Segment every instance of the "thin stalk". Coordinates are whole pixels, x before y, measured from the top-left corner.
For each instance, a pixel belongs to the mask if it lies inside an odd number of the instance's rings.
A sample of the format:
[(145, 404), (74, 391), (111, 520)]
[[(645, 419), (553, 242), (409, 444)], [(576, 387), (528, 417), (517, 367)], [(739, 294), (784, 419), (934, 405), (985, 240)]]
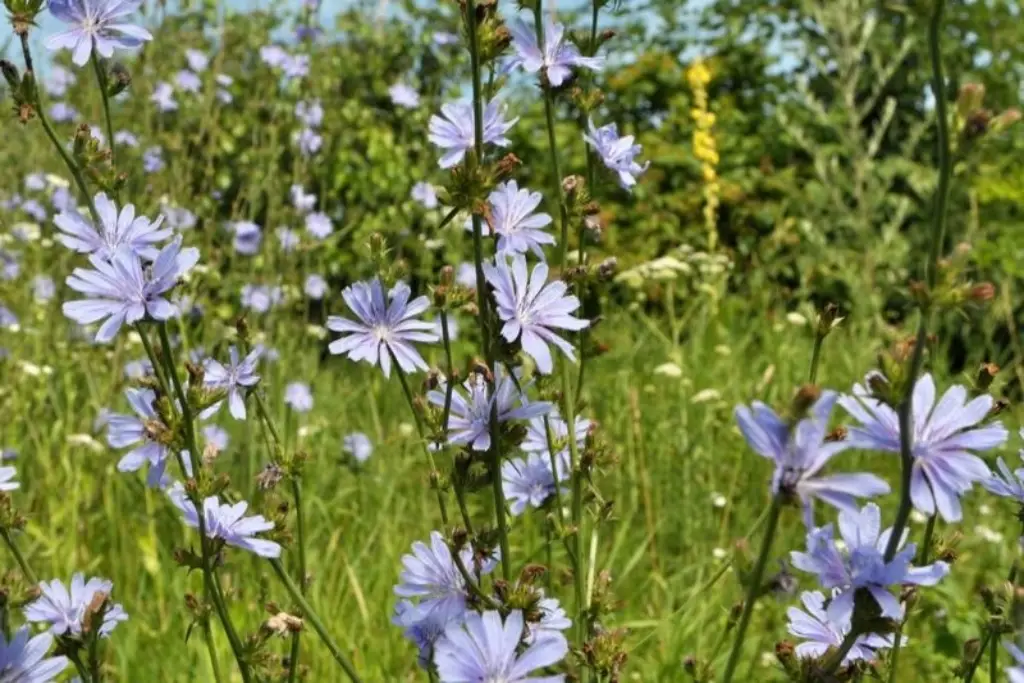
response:
[(281, 440), (278, 432), (271, 418), (261, 395), (257, 390), (251, 393), (255, 398), (257, 408), (275, 444), (280, 444)]
[(148, 358), (153, 367), (154, 373), (165, 396), (171, 397), (170, 390), (164, 374), (161, 370), (162, 363), (152, 346), (150, 341), (140, 321), (134, 324), (136, 331), (140, 337)]
[(419, 436), (421, 445), (428, 462), (430, 470), (431, 484), (435, 491), (443, 523), (446, 527), (449, 522), (448, 512), (443, 493), (439, 486), (434, 484), (434, 478), (438, 471), (432, 454), (427, 446), (425, 431), (419, 413), (416, 408), (411, 390), (406, 376), (393, 353), (388, 349), (390, 354), (408, 404), (412, 412)]
[[(227, 636), (244, 682), (249, 683), (252, 679), (245, 659), (243, 645), (230, 619), (230, 615), (220, 590), (215, 571), (206, 534), (206, 524), (205, 515), (202, 511), (202, 501), (198, 500), (198, 496), (194, 496), (192, 502), (199, 514), (197, 516), (203, 567), (204, 581), (208, 597), (212, 597), (216, 611)], [(171, 345), (165, 321), (157, 326), (165, 360), (169, 369), (169, 373), (185, 426), (186, 443), (189, 454), (193, 476), (198, 475), (201, 462), (195, 434), (194, 422), (187, 396), (173, 362), (171, 351)]]
[(740, 619), (737, 625), (736, 635), (723, 678), (723, 683), (728, 683), (732, 680), (741, 655), (746, 631), (750, 621), (754, 605), (761, 591), (762, 579), (777, 529), (783, 502), (782, 495), (775, 495), (772, 500), (767, 522), (767, 526), (758, 557), (751, 575)]
[(207, 618), (204, 624), (203, 628), (209, 656), (212, 671), (215, 683), (222, 683), (223, 679), (217, 654), (214, 642), (212, 629)]
[[(299, 582), (300, 591), (305, 594), (307, 572), (305, 547), (304, 518), (302, 503), (302, 490), (300, 477), (294, 474), (291, 478), (291, 484), (296, 514), (297, 544), (299, 572)], [(293, 632), (290, 656), (289, 683), (293, 683), (297, 680), (298, 664), (300, 652), (300, 643), (301, 629)]]
[(83, 683), (92, 683), (92, 679), (86, 666), (76, 651), (70, 650), (66, 653), (67, 658), (73, 663)]
[[(931, 86), (935, 100), (938, 132), (937, 151), (939, 177), (934, 199), (932, 232), (928, 260), (925, 265), (928, 296), (933, 294), (937, 279), (938, 261), (945, 235), (946, 216), (950, 190), (951, 162), (945, 81), (941, 55), (941, 33), (946, 0), (936, 0), (928, 29), (929, 51), (932, 73)], [(913, 389), (923, 360), (923, 351), (931, 315), (930, 304), (922, 307), (919, 325), (904, 397), (898, 408), (902, 471), (900, 492), (901, 497), (891, 536), (884, 556), (886, 561), (890, 561), (897, 551), (899, 539), (908, 521), (911, 507), (910, 488), (913, 461), (911, 423)]]
[(474, 594), (486, 604), (490, 609), (497, 610), (501, 610), (503, 606), (490, 596), (483, 592), (477, 581), (469, 571), (461, 557), (461, 555), (453, 549), (452, 554), (453, 560), (464, 581), (469, 588), (470, 592)]
[(818, 369), (820, 358), (821, 349), (823, 344), (824, 338), (823, 334), (816, 333), (813, 347), (809, 373), (809, 383), (813, 385), (817, 382)]
[(0, 528), (0, 535), (10, 550), (24, 577), (30, 583), (34, 585), (38, 583), (38, 581), (28, 564), (25, 558), (16, 545), (8, 530), (4, 528)]
[[(99, 215), (81, 170), (58, 139), (55, 132), (46, 115), (39, 89), (38, 82), (34, 83), (33, 89), (35, 112), (47, 136), (71, 173), (84, 199), (97, 226), (101, 223)], [(26, 71), (35, 78), (33, 63), (27, 37), (27, 30), (19, 34)]]
[[(452, 379), (454, 365), (452, 356), (450, 331), (447, 310), (441, 308), (440, 316), (442, 331), (442, 337), (446, 360), (446, 370), (445, 397), (441, 423), (446, 435), (450, 414), (454, 386)], [(458, 477), (453, 477), (453, 487), (466, 530), (470, 535), (474, 535), (472, 520), (468, 508), (462, 483)]]
[(353, 666), (329, 634), (318, 615), (309, 604), (298, 587), (287, 573), (279, 559), (269, 559), (270, 564), (292, 598), (299, 606), (302, 611), (304, 620), (310, 623), (324, 644), (352, 683), (362, 683)]
[[(94, 48), (91, 60), (93, 68), (101, 93), (103, 107), (107, 134), (107, 141), (111, 156), (111, 162), (116, 169), (116, 155), (112, 121), (110, 110), (107, 75), (104, 70), (96, 50)], [(115, 189), (115, 200), (119, 202), (118, 192)]]
[(101, 665), (99, 654), (99, 638), (96, 634), (92, 634), (89, 645), (89, 662), (91, 678), (94, 683), (101, 683), (102, 680)]
[(992, 639), (992, 631), (987, 628), (977, 655), (971, 663), (969, 668), (964, 674), (963, 683), (972, 683), (976, 671)]
[(991, 683), (995, 683), (998, 679), (998, 661), (999, 639), (996, 637), (991, 637), (990, 654), (989, 675)]
[(842, 663), (861, 635), (852, 629), (845, 637), (838, 648), (823, 666), (823, 670), (827, 675), (839, 669)]

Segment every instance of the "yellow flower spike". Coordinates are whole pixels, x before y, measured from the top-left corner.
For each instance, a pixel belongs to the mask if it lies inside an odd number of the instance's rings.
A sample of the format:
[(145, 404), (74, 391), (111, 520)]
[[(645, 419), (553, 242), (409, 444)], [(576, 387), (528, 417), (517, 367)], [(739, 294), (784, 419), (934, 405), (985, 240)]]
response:
[(717, 181), (717, 167), (719, 159), (713, 128), (716, 121), (715, 115), (710, 111), (707, 86), (712, 80), (711, 71), (703, 60), (698, 59), (691, 64), (685, 73), (692, 95), (691, 116), (694, 122), (692, 145), (695, 157), (701, 162), (701, 172), (703, 183), (702, 195), (705, 202), (703, 213), (708, 237), (709, 251), (714, 252), (717, 246), (718, 237), (717, 228), (717, 210), (719, 206), (720, 185)]

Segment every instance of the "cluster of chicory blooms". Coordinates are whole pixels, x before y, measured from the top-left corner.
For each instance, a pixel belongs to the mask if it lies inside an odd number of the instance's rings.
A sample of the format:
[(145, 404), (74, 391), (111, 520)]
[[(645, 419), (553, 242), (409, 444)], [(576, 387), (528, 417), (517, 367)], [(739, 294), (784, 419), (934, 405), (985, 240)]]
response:
[[(150, 97), (150, 101), (154, 103), (160, 112), (171, 112), (179, 109), (179, 104), (174, 96), (176, 91), (194, 95), (201, 93), (203, 85), (203, 79), (202, 74), (206, 72), (209, 66), (210, 58), (205, 52), (194, 48), (187, 48), (184, 55), (187, 67), (178, 71), (175, 75), (173, 84), (165, 81), (160, 81), (156, 83)], [(232, 77), (223, 73), (217, 73), (214, 77), (216, 99), (223, 104), (229, 104), (234, 100), (229, 88), (235, 82)]]
[(295, 113), (297, 119), (303, 126), (293, 135), (293, 142), (298, 146), (300, 153), (307, 157), (314, 155), (322, 148), (323, 139), (319, 132), (320, 127), (323, 121), (324, 111), (318, 98), (310, 101), (301, 101), (296, 104)]
[[(914, 544), (906, 544), (906, 530), (895, 544), (896, 552), (887, 559), (891, 530), (882, 530), (880, 509), (873, 502), (859, 509), (856, 500), (888, 494), (889, 484), (869, 473), (821, 473), (834, 456), (851, 448), (900, 453), (900, 428), (896, 410), (872, 395), (866, 385), (885, 379), (873, 372), (863, 384), (855, 385), (850, 395), (841, 396), (825, 390), (798, 421), (788, 422), (762, 403), (737, 407), (736, 416), (741, 432), (754, 451), (776, 462), (771, 492), (801, 501), (808, 530), (806, 551), (790, 553), (794, 567), (815, 574), (826, 593), (804, 594), (805, 611), (790, 610), (790, 632), (809, 641), (797, 647), (798, 657), (817, 657), (843, 640), (854, 624), (855, 596), (860, 590), (871, 597), (883, 618), (900, 620), (904, 609), (892, 591), (906, 585), (934, 585), (948, 573), (950, 567), (942, 561), (920, 567), (911, 566), (917, 550)], [(988, 394), (969, 399), (966, 387), (955, 385), (938, 398), (933, 378), (927, 372), (916, 381), (912, 395), (912, 438), (911, 503), (919, 512), (958, 522), (962, 517), (960, 498), (978, 483), (998, 494), (1024, 501), (1024, 488), (1000, 459), (1001, 478), (994, 476), (977, 453), (1004, 445), (1009, 433), (999, 421), (987, 422), (995, 402)], [(870, 658), (877, 649), (892, 647), (893, 639), (862, 633), (847, 657), (847, 662)], [(811, 505), (814, 499), (839, 508), (838, 539), (833, 525), (816, 526)], [(859, 423), (828, 435), (830, 414), (837, 403)]]

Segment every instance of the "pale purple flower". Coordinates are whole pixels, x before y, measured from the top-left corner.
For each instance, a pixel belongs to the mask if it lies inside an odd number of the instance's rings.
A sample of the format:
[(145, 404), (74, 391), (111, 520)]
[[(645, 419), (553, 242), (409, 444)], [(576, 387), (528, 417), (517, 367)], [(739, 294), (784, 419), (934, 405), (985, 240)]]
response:
[(0, 328), (13, 328), (19, 324), (17, 316), (8, 308), (2, 304), (0, 304)]
[(148, 173), (160, 172), (165, 166), (162, 147), (157, 146), (153, 146), (148, 148), (144, 151), (142, 159), (144, 171)]
[(564, 281), (547, 282), (549, 269), (546, 263), (537, 263), (529, 274), (525, 258), (521, 253), (511, 256), (511, 267), (507, 255), (496, 256), (496, 265), (484, 264), (486, 281), (493, 287), (498, 316), (504, 323), (500, 334), (510, 343), (519, 340), (525, 353), (535, 360), (538, 370), (545, 375), (553, 371), (553, 362), (548, 344), (555, 344), (570, 360), (575, 361), (574, 349), (571, 344), (556, 334), (554, 330), (581, 330), (589, 326), (589, 321), (577, 318), (571, 314), (580, 307), (579, 299), (573, 295), (566, 295), (568, 287)]
[(69, 88), (76, 83), (75, 73), (57, 64), (50, 66), (44, 83), (48, 94), (54, 97), (64, 97)]
[[(997, 460), (998, 473), (981, 482), (983, 486), (993, 494), (1013, 499), (1024, 506), (1024, 467), (1011, 471), (1001, 456), (1000, 456)], [(1024, 438), (1024, 428), (1019, 434)], [(1024, 458), (1024, 451), (1021, 451), (1020, 457)]]
[(143, 42), (152, 40), (152, 35), (144, 28), (123, 22), (124, 18), (139, 9), (143, 0), (50, 0), (48, 7), (51, 13), (62, 22), (72, 24), (72, 28), (49, 37), (45, 42), (49, 50), (69, 49), (73, 51), (72, 60), (77, 66), (84, 66), (91, 56), (93, 49), (101, 56), (108, 59), (112, 57), (115, 49), (130, 49), (140, 46)]
[(305, 54), (297, 54), (287, 56), (281, 65), (284, 72), (285, 77), (290, 79), (306, 77), (309, 73), (310, 67), (310, 56)]
[[(207, 358), (204, 364), (205, 370), (204, 384), (209, 387), (226, 391), (230, 414), (237, 420), (246, 420), (245, 395), (261, 380), (257, 371), (261, 350), (257, 348), (242, 358), (237, 348), (232, 345), (229, 349), (229, 363), (225, 365), (212, 358)], [(221, 401), (204, 412), (204, 417), (208, 417), (220, 409)]]
[(161, 215), (164, 216), (169, 227), (180, 230), (188, 230), (196, 226), (197, 220), (197, 216), (186, 208), (165, 205), (161, 207)]
[(19, 482), (15, 481), (14, 478), (16, 474), (16, 468), (12, 466), (0, 466), (0, 492), (12, 491), (18, 489), (20, 486)]
[[(416, 606), (416, 621), (425, 619), (432, 615), (440, 616), (442, 621), (457, 620), (465, 613), (468, 594), (464, 579), (453, 558), (450, 547), (440, 532), (432, 531), (429, 545), (419, 541), (412, 544), (412, 555), (404, 555), (402, 559), (403, 569), (393, 592), (401, 598), (416, 598), (420, 601)], [(460, 551), (459, 556), (468, 572), (478, 577), (490, 573), (496, 564), (489, 561), (479, 563), (474, 561), (472, 548), (467, 544)], [(406, 619), (406, 626), (414, 620)]]
[(286, 227), (282, 226), (276, 229), (275, 233), (278, 239), (281, 250), (286, 253), (293, 251), (300, 243), (301, 239), (298, 233)]
[(307, 101), (301, 101), (296, 104), (294, 112), (299, 121), (311, 128), (319, 128), (322, 123), (324, 115), (324, 111), (319, 98)]
[[(67, 636), (77, 638), (82, 635), (83, 620), (90, 605), (99, 592), (109, 597), (113, 589), (113, 581), (94, 577), (86, 581), (83, 574), (76, 573), (71, 577), (70, 590), (58, 579), (40, 582), (40, 597), (25, 607), (24, 611), (26, 619), (31, 622), (49, 624), (49, 634), (56, 636)], [(128, 616), (120, 604), (112, 604), (103, 615), (103, 621), (99, 629), (100, 637), (108, 637), (118, 623), (127, 620)]]
[(545, 597), (543, 589), (538, 589), (541, 597), (536, 604), (541, 616), (539, 622), (531, 622), (527, 624), (528, 631), (524, 640), (524, 644), (531, 645), (538, 639), (551, 638), (564, 638), (562, 632), (572, 627), (572, 622), (569, 618), (557, 599)]
[(309, 385), (302, 382), (293, 382), (286, 385), (284, 402), (295, 412), (303, 413), (308, 412), (313, 408), (313, 397)]
[(326, 325), (328, 329), (345, 335), (329, 344), (330, 353), (345, 355), (354, 362), (364, 360), (371, 365), (379, 365), (387, 378), (391, 375), (392, 354), (403, 372), (409, 373), (419, 369), (426, 370), (428, 366), (412, 342), (434, 343), (438, 338), (431, 332), (432, 324), (416, 318), (430, 306), (427, 297), (421, 296), (410, 301), (410, 288), (403, 283), (399, 283), (386, 295), (379, 277), (371, 281), (354, 283), (341, 292), (348, 307), (359, 320), (355, 321), (337, 316), (329, 316)]
[(310, 211), (315, 207), (317, 199), (317, 195), (310, 193), (306, 193), (304, 187), (299, 184), (293, 184), (290, 189), (290, 196), (293, 207), (301, 213), (306, 213)]
[(46, 188), (46, 183), (45, 176), (41, 173), (31, 173), (26, 176), (24, 180), (24, 186), (27, 191), (40, 191)]
[(435, 189), (430, 183), (420, 181), (415, 184), (412, 189), (411, 194), (412, 199), (420, 203), (427, 209), (435, 209), (439, 204)]
[(562, 24), (554, 22), (549, 15), (544, 21), (544, 50), (539, 48), (535, 26), (518, 18), (508, 24), (516, 54), (512, 59), (512, 66), (520, 66), (528, 73), (536, 73), (543, 69), (548, 82), (555, 87), (561, 86), (570, 76), (574, 67), (581, 67), (600, 72), (604, 64), (604, 59), (600, 57), (584, 57), (572, 42), (565, 40), (565, 28)]
[[(122, 457), (117, 466), (120, 472), (135, 472), (148, 464), (147, 485), (156, 489), (164, 484), (167, 465), (173, 459), (172, 450), (155, 438), (159, 431), (168, 431), (154, 407), (156, 396), (154, 390), (129, 388), (125, 390), (125, 395), (135, 415), (112, 413), (107, 418), (107, 443), (114, 448), (133, 448)], [(153, 426), (159, 426), (160, 430), (154, 432)]]
[[(453, 390), (451, 400), (451, 413), (446, 426), (449, 434), (448, 443), (454, 446), (468, 446), (477, 451), (486, 451), (491, 447), (490, 422), (492, 403), (496, 406), (497, 419), (499, 423), (517, 419), (526, 420), (545, 414), (551, 410), (551, 404), (546, 402), (529, 402), (516, 386), (512, 378), (505, 374), (501, 364), (494, 367), (494, 390), (481, 373), (472, 373), (463, 384), (466, 395), (457, 389)], [(445, 388), (443, 384), (438, 388), (427, 393), (428, 402), (438, 406), (445, 406)]]
[(527, 507), (540, 508), (556, 491), (550, 460), (537, 453), (532, 453), (526, 459), (520, 458), (512, 459), (503, 463), (501, 468), (504, 494), (510, 505), (511, 514), (515, 516), (521, 515)]
[(290, 56), (283, 48), (277, 45), (269, 45), (261, 47), (259, 52), (262, 61), (269, 66), (274, 68), (283, 66)]
[[(456, 341), (459, 337), (460, 329), (458, 319), (449, 314), (447, 322), (449, 341)], [(443, 330), (441, 317), (439, 316), (432, 320), (432, 332), (437, 336), (439, 340), (443, 340)]]
[(497, 251), (501, 253), (524, 253), (531, 250), (539, 259), (544, 260), (543, 245), (555, 244), (555, 237), (544, 229), (553, 222), (551, 216), (545, 213), (534, 213), (542, 200), (542, 195), (538, 192), (531, 192), (525, 188), (520, 189), (515, 180), (499, 184), (490, 195), (491, 213), (489, 221), (491, 232), (498, 234)]
[(57, 212), (74, 210), (77, 206), (76, 200), (69, 188), (60, 186), (53, 189), (50, 200), (53, 207)]
[(294, 141), (298, 146), (301, 153), (305, 156), (311, 156), (317, 153), (322, 147), (323, 139), (314, 129), (308, 128), (304, 128), (295, 134)]
[(71, 122), (77, 120), (80, 116), (79, 112), (69, 104), (62, 102), (55, 102), (49, 108), (48, 113), (51, 120), (56, 123)]
[[(472, 102), (459, 101), (443, 105), (440, 116), (432, 115), (429, 122), (429, 140), (435, 145), (446, 151), (439, 161), (440, 168), (449, 168), (461, 162), (468, 151), (474, 148), (474, 115)], [(508, 121), (503, 118), (504, 110), (496, 99), (489, 102), (483, 112), (483, 143), (504, 147), (511, 143), (505, 135), (518, 120), (518, 117)]]
[(233, 78), (225, 74), (217, 74), (215, 80), (219, 87), (217, 89), (215, 94), (218, 100), (223, 104), (229, 104), (233, 101), (233, 97), (231, 93), (228, 89), (234, 82)]
[(262, 231), (259, 225), (250, 221), (239, 221), (230, 224), (229, 227), (234, 233), (233, 244), (234, 249), (237, 253), (245, 255), (254, 255), (258, 253), (262, 242)]
[(751, 407), (737, 406), (735, 410), (736, 421), (747, 442), (755, 452), (774, 461), (775, 468), (771, 486), (772, 493), (798, 497), (803, 507), (805, 524), (810, 528), (814, 528), (813, 501), (817, 499), (851, 513), (858, 511), (857, 499), (882, 495), (889, 492), (890, 486), (877, 476), (869, 473), (818, 475), (831, 458), (852, 446), (847, 440), (827, 441), (828, 421), (839, 395), (833, 391), (824, 391), (811, 408), (807, 417), (802, 419), (792, 428), (769, 407), (761, 402), (754, 402)]
[(56, 295), (56, 287), (53, 279), (45, 275), (36, 275), (32, 281), (33, 297), (36, 302), (43, 303), (50, 301)]
[(389, 88), (389, 95), (393, 104), (399, 106), (406, 108), (415, 108), (419, 106), (420, 96), (417, 90), (403, 83), (396, 83)]
[(125, 250), (148, 260), (154, 260), (158, 253), (157, 244), (170, 237), (173, 232), (170, 228), (161, 228), (164, 216), (158, 216), (152, 223), (146, 216), (136, 215), (134, 204), (124, 204), (119, 212), (116, 204), (102, 192), (95, 195), (94, 204), (102, 222), (98, 229), (89, 218), (75, 211), (65, 211), (54, 217), (53, 222), (61, 232), (55, 236), (64, 246), (77, 252), (92, 255), (110, 261), (119, 250)]
[(326, 280), (320, 274), (311, 274), (306, 279), (304, 285), (304, 292), (309, 299), (319, 300), (323, 298), (327, 291), (328, 287)]
[(140, 379), (144, 377), (153, 375), (153, 366), (151, 361), (147, 358), (128, 361), (124, 364), (123, 371), (125, 378), (135, 380)]
[(215, 425), (205, 425), (202, 430), (204, 440), (206, 444), (213, 447), (218, 451), (222, 451), (227, 447), (229, 440), (229, 436), (226, 430), (219, 426)]
[(635, 138), (631, 135), (620, 137), (615, 123), (611, 123), (599, 128), (595, 127), (593, 121), (588, 120), (589, 134), (583, 134), (584, 140), (596, 151), (607, 168), (616, 173), (621, 187), (628, 190), (638, 183), (636, 177), (646, 171), (649, 166), (650, 162), (640, 165), (634, 158), (642, 152), (641, 146), (634, 143)]
[(306, 215), (305, 220), (305, 227), (307, 232), (315, 238), (321, 240), (326, 238), (332, 234), (334, 229), (333, 223), (328, 215), (322, 212), (314, 212)]
[(393, 624), (403, 629), (403, 636), (414, 644), (418, 649), (418, 663), (421, 668), (428, 670), (432, 667), (434, 647), (437, 641), (443, 634), (448, 625), (456, 620), (461, 621), (462, 613), (452, 617), (439, 610), (424, 612), (410, 601), (403, 599), (396, 604), (395, 613), (392, 619)]
[(475, 289), (477, 285), (477, 275), (474, 263), (468, 262), (461, 262), (457, 268), (456, 275), (456, 282), (464, 287), (471, 289)]
[(362, 463), (366, 461), (372, 455), (373, 449), (373, 445), (369, 438), (366, 434), (359, 432), (353, 432), (343, 437), (343, 451), (351, 455), (357, 462)]
[(206, 70), (209, 64), (209, 57), (203, 52), (196, 49), (190, 48), (185, 50), (185, 55), (186, 61), (189, 67), (193, 72), (200, 73)]
[[(265, 558), (278, 558), (281, 553), (281, 547), (278, 543), (257, 537), (257, 534), (274, 529), (274, 522), (265, 519), (262, 515), (245, 516), (249, 504), (244, 501), (233, 504), (222, 504), (216, 496), (209, 496), (203, 502), (203, 513), (207, 538), (221, 540), (228, 545), (248, 551)], [(199, 528), (199, 519), (195, 506), (187, 496), (183, 486), (176, 482), (168, 491), (169, 497), (182, 513), (186, 525), (192, 528)]]
[(437, 45), (442, 46), (455, 44), (459, 42), (459, 36), (453, 33), (444, 31), (435, 31), (432, 36), (433, 42)]
[[(931, 375), (926, 373), (917, 380), (912, 396), (912, 419), (913, 423), (911, 499), (916, 509), (927, 515), (938, 514), (948, 522), (960, 521), (962, 515), (960, 497), (972, 488), (974, 483), (988, 480), (992, 474), (984, 461), (972, 452), (998, 448), (1008, 439), (1008, 430), (998, 421), (982, 425), (992, 408), (994, 401), (990, 395), (979, 396), (969, 401), (967, 389), (960, 385), (950, 387), (936, 404), (936, 387)], [(852, 396), (844, 396), (839, 402), (861, 425), (850, 428), (847, 440), (853, 447), (900, 453), (899, 422), (894, 409), (872, 398), (865, 386), (855, 385)]]
[(158, 109), (162, 112), (166, 112), (173, 111), (178, 109), (178, 104), (174, 98), (174, 91), (173, 86), (166, 82), (161, 81), (157, 83), (150, 97), (150, 101), (156, 104)]
[[(818, 591), (801, 593), (801, 600), (805, 609), (790, 607), (787, 611), (789, 622), (787, 627), (790, 634), (805, 641), (796, 645), (795, 652), (800, 659), (819, 659), (830, 649), (838, 650), (851, 628), (851, 621), (835, 622), (830, 619), (825, 610), (825, 595)], [(894, 637), (866, 634), (858, 637), (842, 663), (848, 665), (857, 661), (870, 661), (876, 657), (876, 651), (893, 647)]]
[(7, 642), (4, 631), (0, 631), (0, 683), (50, 683), (71, 664), (65, 656), (45, 657), (53, 642), (53, 636), (47, 633), (31, 637), (29, 626), (24, 626), (14, 632), (11, 640)]
[(138, 146), (139, 142), (137, 137), (129, 131), (121, 130), (114, 133), (114, 143), (134, 148)]
[(109, 262), (95, 256), (90, 258), (93, 269), (76, 268), (65, 282), (72, 289), (86, 295), (86, 299), (63, 303), (64, 314), (79, 324), (87, 325), (105, 319), (95, 338), (97, 342), (110, 342), (124, 323), (131, 324), (148, 317), (157, 320), (166, 320), (177, 315), (177, 309), (163, 296), (176, 285), (178, 279), (195, 265), (200, 255), (195, 248), (182, 249), (180, 236), (163, 248), (151, 265), (145, 268), (136, 254), (120, 249)]
[(241, 305), (245, 308), (253, 311), (257, 313), (265, 313), (282, 301), (283, 297), (282, 288), (278, 286), (254, 285), (243, 285), (241, 292)]
[(36, 220), (41, 222), (46, 220), (47, 216), (47, 211), (37, 199), (28, 199), (21, 204), (21, 210)]
[(175, 76), (175, 85), (182, 91), (192, 93), (197, 93), (201, 90), (202, 84), (201, 78), (196, 74), (188, 70), (179, 70)]
[(563, 683), (564, 675), (536, 677), (530, 675), (533, 671), (554, 665), (566, 657), (569, 650), (567, 640), (562, 636), (537, 639), (524, 649), (520, 648), (525, 623), (521, 610), (513, 610), (503, 622), (499, 611), (490, 611), (480, 614), (471, 610), (466, 616), (464, 624), (450, 625), (436, 645), (434, 659), (439, 678), (446, 683)]
[[(548, 415), (532, 418), (527, 425), (526, 436), (520, 445), (520, 449), (527, 453), (536, 453), (541, 455), (547, 463), (551, 460), (547, 430), (550, 426), (551, 441), (557, 450), (556, 459), (559, 482), (568, 478), (570, 461), (569, 429), (567, 423), (560, 415), (556, 406)], [(588, 433), (593, 425), (592, 421), (581, 416), (576, 416), (574, 428), (577, 450), (581, 452), (584, 447)]]
[(21, 270), (18, 253), (0, 249), (0, 280), (9, 281), (17, 278)]
[(850, 623), (853, 615), (855, 593), (861, 589), (866, 590), (878, 605), (884, 618), (899, 620), (904, 614), (898, 598), (889, 591), (907, 585), (934, 585), (949, 573), (948, 563), (940, 561), (921, 567), (911, 567), (916, 551), (916, 544), (903, 545), (907, 530), (899, 545), (900, 549), (890, 561), (885, 562), (884, 555), (893, 529), (881, 530), (881, 514), (878, 505), (870, 503), (859, 511), (841, 510), (839, 514), (839, 530), (845, 547), (841, 551), (834, 538), (833, 524), (811, 530), (807, 535), (807, 552), (790, 552), (793, 567), (816, 575), (822, 587), (835, 592), (826, 610), (829, 619), (836, 624)]

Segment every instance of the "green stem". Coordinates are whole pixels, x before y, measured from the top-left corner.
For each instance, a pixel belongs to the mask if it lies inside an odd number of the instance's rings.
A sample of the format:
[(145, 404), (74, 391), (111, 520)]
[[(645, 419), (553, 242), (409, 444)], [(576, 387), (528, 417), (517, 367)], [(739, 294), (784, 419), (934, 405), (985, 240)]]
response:
[[(938, 133), (937, 148), (939, 178), (934, 198), (932, 231), (928, 260), (925, 264), (928, 297), (933, 296), (937, 279), (938, 261), (945, 235), (946, 216), (950, 190), (951, 163), (945, 81), (941, 56), (941, 33), (946, 0), (936, 0), (928, 31), (929, 51), (932, 71), (931, 86), (935, 98)], [(884, 558), (889, 562), (898, 550), (898, 542), (907, 523), (912, 505), (910, 498), (910, 488), (913, 463), (911, 423), (912, 417), (912, 397), (915, 383), (923, 361), (923, 348), (926, 342), (931, 309), (930, 303), (922, 307), (919, 325), (909, 371), (907, 375), (905, 394), (898, 408), (900, 432), (900, 450), (902, 470), (900, 493), (901, 497), (896, 517)]]
[(969, 668), (964, 674), (963, 683), (972, 683), (976, 671), (992, 638), (992, 631), (987, 628), (977, 655), (971, 663)]
[(69, 650), (66, 654), (67, 658), (73, 663), (83, 683), (92, 683), (92, 679), (86, 666), (77, 652)]
[(762, 580), (777, 529), (784, 498), (780, 495), (775, 495), (772, 500), (765, 533), (759, 554), (749, 581), (740, 619), (738, 623), (736, 635), (723, 678), (723, 683), (728, 683), (732, 680), (742, 652), (746, 631), (750, 621), (754, 605), (761, 592)]
[[(206, 533), (206, 522), (202, 504), (197, 494), (191, 494), (192, 503), (196, 507), (204, 578), (204, 582), (208, 597), (212, 597), (216, 611), (227, 636), (244, 682), (249, 683), (252, 679), (245, 658), (243, 645), (231, 621), (230, 616), (218, 583)], [(201, 463), (200, 452), (197, 445), (193, 417), (186, 393), (174, 365), (166, 322), (160, 322), (157, 326), (163, 353), (185, 427), (186, 444), (194, 477), (198, 476)]]
[(155, 352), (141, 322), (136, 322), (134, 326), (141, 340), (162, 391), (166, 397), (171, 398), (169, 387), (161, 368), (163, 364)]
[(212, 671), (215, 683), (222, 683), (223, 679), (215, 646), (212, 629), (207, 618), (204, 625), (204, 633), (206, 642)]
[(856, 630), (852, 629), (845, 637), (838, 648), (823, 666), (823, 669), (826, 674), (831, 674), (840, 668), (844, 660), (855, 644), (860, 635)]
[(817, 380), (821, 349), (824, 341), (824, 337), (821, 333), (816, 333), (813, 347), (809, 373), (809, 383), (813, 385)]
[[(59, 154), (72, 175), (84, 200), (88, 207), (96, 225), (100, 226), (101, 220), (81, 170), (58, 139), (54, 130), (47, 117), (39, 90), (38, 82), (34, 82), (33, 89), (35, 112), (47, 136)], [(32, 58), (28, 42), (27, 32), (21, 32), (19, 36), (27, 72), (35, 78)]]
[(101, 664), (99, 654), (99, 635), (94, 633), (90, 635), (89, 652), (89, 663), (91, 676), (93, 683), (101, 683), (102, 679)]
[(0, 528), (0, 535), (10, 550), (24, 577), (28, 582), (34, 585), (39, 582), (30, 568), (26, 560), (15, 543), (8, 529)]
[[(116, 153), (115, 149), (113, 128), (109, 100), (107, 76), (100, 62), (100, 57), (94, 48), (91, 60), (93, 68), (101, 93), (107, 133), (108, 138), (107, 144), (111, 154), (111, 162), (116, 169)], [(115, 189), (115, 201), (119, 201), (118, 193)]]
[(990, 664), (989, 669), (990, 683), (996, 683), (998, 676), (998, 659), (999, 641), (998, 637), (993, 636), (991, 639), (990, 650)]
[(312, 624), (314, 629), (335, 660), (341, 667), (352, 683), (362, 683), (351, 663), (328, 633), (318, 615), (309, 604), (300, 590), (285, 570), (279, 559), (269, 559), (270, 564), (292, 598), (299, 606), (302, 611), (304, 620)]
[(442, 490), (435, 482), (438, 471), (432, 454), (427, 446), (426, 436), (421, 417), (415, 405), (412, 393), (405, 373), (394, 354), (389, 347), (393, 366), (399, 378), (406, 399), (414, 418), (420, 439), (420, 443), (426, 457), (430, 470), (431, 486), (435, 491), (443, 523), (446, 527), (449, 522), (447, 508)]
[[(298, 475), (291, 476), (291, 482), (296, 514), (297, 542), (299, 573), (299, 582), (300, 591), (305, 594), (307, 572), (305, 546), (304, 519), (302, 504), (302, 492), (301, 481)], [(291, 646), (289, 676), (289, 683), (294, 683), (297, 679), (298, 666), (300, 653), (300, 643), (301, 629), (293, 633)]]
[(271, 418), (261, 395), (258, 391), (253, 391), (252, 394), (254, 396), (258, 411), (275, 443), (279, 445), (281, 441), (279, 434)]

